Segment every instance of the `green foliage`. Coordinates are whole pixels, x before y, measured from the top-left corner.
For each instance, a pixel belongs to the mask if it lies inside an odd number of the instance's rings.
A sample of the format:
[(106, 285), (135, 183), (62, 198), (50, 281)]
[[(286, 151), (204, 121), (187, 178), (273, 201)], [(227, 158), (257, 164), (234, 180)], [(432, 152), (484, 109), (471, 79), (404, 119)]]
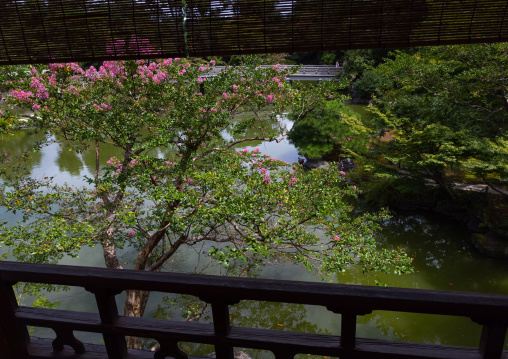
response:
[(360, 153), (364, 153), (367, 149), (367, 144), (369, 140), (369, 131), (363, 124), (359, 115), (347, 107), (339, 100), (332, 100), (326, 102), (318, 108), (315, 109), (303, 119), (299, 121), (297, 112), (290, 114), (290, 118), (294, 120), (295, 124), (293, 130), (289, 133), (288, 137), (293, 144), (298, 148), (300, 154), (312, 158), (323, 158), (336, 160), (344, 156), (356, 156)]
[(382, 82), (381, 76), (377, 72), (372, 69), (367, 69), (363, 72), (362, 76), (357, 79), (354, 83), (353, 91), (355, 92), (355, 96), (364, 100), (371, 100), (374, 95), (376, 95), (377, 88), (379, 87), (381, 80)]
[(504, 44), (457, 46), (421, 49), (415, 54), (397, 52), (395, 60), (389, 60), (372, 71), (378, 79), (376, 91), (379, 95), (375, 102), (376, 106), (373, 111), (378, 117), (377, 127), (386, 137), (377, 145), (386, 155), (387, 159), (404, 167), (414, 175), (427, 176), (433, 179), (452, 197), (445, 175), (451, 168), (468, 171), (482, 181), (488, 178), (506, 179), (508, 172), (507, 121), (508, 117), (506, 67), (508, 63), (508, 46)]
[(361, 49), (359, 50), (350, 50), (345, 52), (344, 57), (344, 71), (349, 77), (353, 76), (358, 78), (362, 76), (365, 71), (380, 64), (384, 62), (385, 58), (389, 56), (390, 49)]
[(364, 191), (366, 200), (371, 203), (379, 207), (386, 206), (399, 199), (404, 195), (419, 194), (423, 192), (425, 188), (425, 182), (420, 178), (416, 177), (402, 176), (394, 171), (380, 171), (372, 173), (368, 180), (364, 184)]

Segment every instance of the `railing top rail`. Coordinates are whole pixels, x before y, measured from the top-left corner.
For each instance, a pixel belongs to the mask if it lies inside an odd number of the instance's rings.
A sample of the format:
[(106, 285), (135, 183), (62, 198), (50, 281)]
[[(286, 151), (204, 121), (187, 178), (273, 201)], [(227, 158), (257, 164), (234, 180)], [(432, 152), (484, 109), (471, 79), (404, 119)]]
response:
[(0, 265), (0, 279), (9, 282), (32, 282), (76, 286), (106, 291), (122, 291), (126, 289), (133, 289), (195, 295), (205, 300), (226, 299), (233, 303), (240, 300), (257, 300), (326, 306), (331, 310), (341, 312), (342, 307), (348, 311), (369, 312), (373, 310), (384, 310), (465, 316), (473, 318), (481, 316), (482, 321), (508, 322), (508, 295), (428, 290), (320, 283), (261, 279), (237, 278), (217, 276), (171, 273), (159, 273), (130, 270), (112, 270), (104, 268), (36, 264), (2, 261)]

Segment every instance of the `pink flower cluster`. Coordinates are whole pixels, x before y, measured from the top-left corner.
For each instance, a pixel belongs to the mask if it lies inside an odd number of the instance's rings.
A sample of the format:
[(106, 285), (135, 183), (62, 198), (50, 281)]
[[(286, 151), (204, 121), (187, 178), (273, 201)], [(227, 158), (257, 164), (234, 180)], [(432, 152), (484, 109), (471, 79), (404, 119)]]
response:
[(93, 106), (94, 107), (98, 110), (100, 111), (104, 110), (108, 110), (112, 109), (112, 107), (104, 103), (102, 103), (99, 105), (98, 105), (94, 103)]
[(137, 70), (140, 79), (145, 83), (152, 81), (155, 83), (159, 83), (167, 78), (167, 73), (163, 70), (161, 70), (161, 63), (152, 62), (148, 65), (140, 65)]
[(291, 177), (289, 181), (289, 185), (292, 186), (294, 186), (296, 184), (297, 180), (297, 178), (293, 177)]
[[(115, 173), (114, 175), (118, 176), (121, 172), (123, 168), (123, 165), (122, 165), (120, 160), (116, 159), (115, 155), (106, 162), (107, 164), (117, 168)], [(128, 164), (128, 167), (131, 167), (137, 164), (136, 159), (132, 159)]]
[(59, 70), (69, 70), (77, 74), (84, 74), (84, 70), (76, 63), (51, 63), (53, 64), (49, 64), (50, 70), (52, 72), (56, 72)]
[(17, 90), (12, 90), (11, 93), (12, 96), (16, 98), (21, 102), (27, 101), (25, 102), (31, 102), (34, 96), (33, 92), (29, 91)]
[(36, 77), (32, 77), (31, 80), (31, 84), (30, 86), (36, 91), (36, 95), (38, 99), (43, 100), (45, 100), (49, 98), (49, 94), (47, 89), (44, 85), (40, 80), (40, 79)]

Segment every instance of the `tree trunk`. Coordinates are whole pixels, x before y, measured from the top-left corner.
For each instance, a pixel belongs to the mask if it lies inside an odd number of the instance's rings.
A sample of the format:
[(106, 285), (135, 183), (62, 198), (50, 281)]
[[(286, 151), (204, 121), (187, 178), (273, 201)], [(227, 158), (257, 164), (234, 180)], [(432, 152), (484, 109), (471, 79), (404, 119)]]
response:
[[(142, 317), (145, 311), (150, 292), (149, 291), (133, 290), (126, 290), (126, 297), (124, 307), (124, 316), (129, 316)], [(127, 337), (127, 346), (130, 348), (141, 349), (141, 338), (137, 337)]]
[(448, 198), (453, 201), (455, 200), (454, 194), (453, 193), (447, 184), (442, 173), (434, 173), (433, 178), (436, 182), (445, 192)]

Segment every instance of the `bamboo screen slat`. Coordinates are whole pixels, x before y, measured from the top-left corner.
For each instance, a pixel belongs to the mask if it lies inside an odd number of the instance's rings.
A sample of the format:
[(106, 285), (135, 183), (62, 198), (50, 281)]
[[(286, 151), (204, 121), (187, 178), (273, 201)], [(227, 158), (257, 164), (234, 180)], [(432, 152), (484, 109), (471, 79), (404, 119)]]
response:
[(0, 0), (0, 64), (37, 63), (156, 57), (171, 57), (350, 49), (357, 48), (387, 48), (481, 42), (508, 42), (508, 0), (225, 0)]

